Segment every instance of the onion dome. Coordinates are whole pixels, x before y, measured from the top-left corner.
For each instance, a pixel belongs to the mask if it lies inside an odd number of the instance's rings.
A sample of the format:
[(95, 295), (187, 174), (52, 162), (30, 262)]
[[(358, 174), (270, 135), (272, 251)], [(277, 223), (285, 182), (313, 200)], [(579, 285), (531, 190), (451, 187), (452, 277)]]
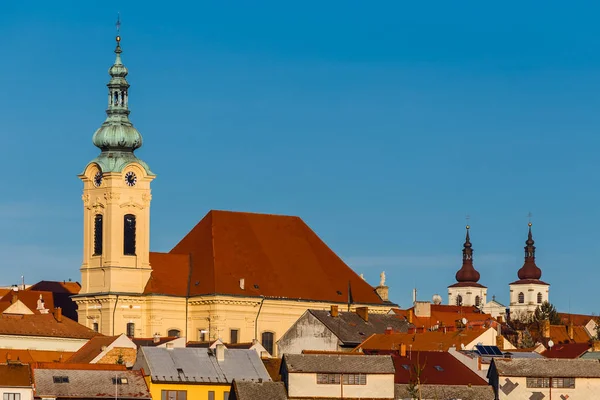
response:
[(141, 164), (149, 175), (153, 175), (146, 163), (136, 157), (133, 152), (142, 146), (142, 136), (129, 119), (130, 111), (128, 107), (129, 97), (128, 90), (130, 86), (127, 81), (128, 70), (123, 64), (121, 58), (122, 50), (120, 46), (121, 36), (116, 37), (115, 61), (108, 71), (111, 78), (108, 84), (108, 106), (106, 110), (107, 118), (101, 126), (93, 135), (93, 144), (101, 150), (101, 154), (93, 161), (98, 164), (103, 172), (120, 172), (128, 164), (134, 162)]
[(527, 225), (529, 226), (528, 237), (526, 241), (526, 246), (524, 247), (525, 253), (525, 261), (523, 266), (518, 272), (518, 276), (520, 280), (538, 280), (542, 277), (542, 272), (540, 268), (536, 266), (535, 259), (535, 250), (534, 241), (532, 237), (532, 233), (531, 228), (532, 225), (531, 222)]
[(456, 273), (456, 278), (457, 282), (462, 283), (470, 282), (474, 283), (478, 282), (480, 278), (479, 272), (474, 269), (473, 262), (473, 251), (471, 242), (469, 234), (470, 226), (466, 225), (466, 240), (464, 244), (463, 253), (463, 260), (461, 269)]

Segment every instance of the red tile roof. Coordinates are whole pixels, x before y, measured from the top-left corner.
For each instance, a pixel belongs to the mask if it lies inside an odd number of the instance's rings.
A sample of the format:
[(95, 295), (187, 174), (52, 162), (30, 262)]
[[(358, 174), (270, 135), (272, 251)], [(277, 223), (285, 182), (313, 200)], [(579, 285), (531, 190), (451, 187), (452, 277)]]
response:
[(550, 325), (550, 337), (554, 342), (555, 344), (568, 343), (570, 342), (575, 343), (588, 343), (591, 339), (587, 332), (583, 326), (573, 326), (573, 339), (571, 340), (568, 333), (568, 327), (563, 325)]
[(32, 382), (30, 370), (29, 365), (25, 364), (9, 363), (11, 364), (0, 364), (0, 386), (5, 387), (31, 387)]
[[(53, 293), (45, 291), (21, 290), (17, 292), (11, 291), (3, 296), (0, 300), (4, 305), (6, 301), (7, 302), (12, 303), (13, 295), (16, 295), (19, 300), (26, 306), (35, 314), (41, 314), (37, 309), (37, 302), (41, 294), (44, 301), (44, 307), (49, 310), (53, 310), (55, 306), (54, 304)], [(4, 310), (9, 307), (5, 307), (1, 309), (0, 308), (0, 312), (5, 311)]]
[(19, 361), (22, 363), (47, 362), (65, 362), (75, 353), (71, 352), (55, 351), (31, 350), (2, 349), (0, 349), (0, 362), (15, 361)]
[(413, 310), (413, 317), (412, 322), (415, 327), (422, 327), (428, 329), (435, 325), (456, 326), (458, 321), (462, 320), (462, 318), (466, 318), (469, 324), (482, 325), (480, 324), (486, 321), (495, 321), (490, 314), (486, 314), (480, 313), (476, 307), (445, 305), (439, 305), (431, 304), (431, 308), (430, 317), (417, 317), (414, 313), (414, 307), (405, 310), (397, 309), (392, 309), (396, 315), (408, 320), (410, 310)]
[(591, 348), (590, 343), (568, 343), (566, 344), (555, 344), (552, 348), (541, 353), (544, 357), (549, 358), (565, 358), (572, 359), (579, 358), (583, 354)]
[(403, 333), (381, 334), (375, 334), (366, 339), (361, 345), (357, 347), (354, 351), (361, 349), (366, 352), (384, 350), (399, 350), (401, 344), (407, 345), (407, 350), (418, 351), (446, 351), (453, 346), (457, 349), (461, 349), (461, 345), (466, 345), (472, 342), (482, 335), (486, 330), (482, 329), (468, 329), (444, 333), (441, 331), (426, 331), (422, 333)]
[(89, 363), (96, 357), (104, 351), (104, 349), (115, 341), (115, 340), (121, 336), (96, 336), (91, 339), (83, 346), (69, 359), (69, 363)]
[(447, 352), (427, 351), (413, 351), (411, 355), (404, 357), (397, 355), (392, 356), (395, 368), (395, 384), (407, 384), (416, 378), (415, 373), (415, 368), (422, 369), (420, 380), (423, 385), (475, 385), (488, 386), (487, 382), (461, 362)]
[[(372, 287), (361, 278), (338, 257), (299, 217), (224, 211), (210, 211), (168, 254), (152, 253), (151, 258), (152, 276), (144, 292), (150, 293), (186, 296), (188, 277), (190, 295), (219, 294), (299, 299), (346, 303), (348, 299), (348, 283), (350, 282), (354, 303), (371, 304), (384, 304)], [(240, 279), (245, 279), (245, 289), (240, 289)]]
[(561, 320), (565, 325), (571, 322), (576, 326), (585, 326), (591, 320), (595, 320), (595, 321), (600, 319), (600, 317), (591, 315), (576, 314), (564, 313), (558, 313)]
[(122, 371), (127, 370), (126, 365), (112, 364), (100, 364), (78, 363), (35, 363), (31, 365), (32, 369), (48, 369), (71, 370), (101, 370), (118, 371)]
[(36, 291), (47, 291), (55, 293), (66, 293), (74, 295), (79, 293), (81, 289), (81, 285), (77, 282), (65, 281), (62, 282), (58, 281), (41, 281), (26, 289), (28, 292), (29, 290)]
[(62, 318), (62, 322), (58, 322), (55, 318), (53, 314), (13, 315), (1, 314), (0, 319), (0, 334), (7, 335), (20, 335), (29, 336), (52, 337), (89, 339), (100, 334), (64, 316)]

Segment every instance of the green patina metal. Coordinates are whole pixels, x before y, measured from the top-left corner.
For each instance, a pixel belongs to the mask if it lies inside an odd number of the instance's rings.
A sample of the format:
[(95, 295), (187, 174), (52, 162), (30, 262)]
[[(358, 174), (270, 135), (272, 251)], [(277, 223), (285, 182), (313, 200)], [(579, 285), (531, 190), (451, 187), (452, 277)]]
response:
[(115, 63), (110, 67), (109, 72), (111, 78), (107, 86), (109, 90), (108, 107), (106, 111), (107, 117), (103, 124), (93, 135), (93, 144), (101, 150), (101, 154), (90, 162), (98, 164), (102, 172), (121, 172), (129, 163), (138, 163), (143, 167), (148, 175), (154, 175), (147, 164), (134, 155), (134, 151), (142, 146), (142, 136), (129, 119), (130, 110), (128, 108), (128, 90), (130, 86), (126, 79), (128, 71), (121, 60), (120, 36), (117, 36), (116, 57)]

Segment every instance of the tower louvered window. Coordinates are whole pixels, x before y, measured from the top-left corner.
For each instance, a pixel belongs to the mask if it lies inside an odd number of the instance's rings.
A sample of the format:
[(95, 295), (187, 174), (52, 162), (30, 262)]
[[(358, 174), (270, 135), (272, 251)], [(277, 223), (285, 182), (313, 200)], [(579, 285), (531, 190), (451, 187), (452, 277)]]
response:
[(543, 299), (542, 293), (540, 292), (538, 292), (537, 297), (537, 303), (540, 304), (542, 303)]
[(94, 224), (94, 255), (101, 255), (103, 250), (103, 216), (100, 214), (95, 215)]
[(525, 302), (524, 296), (524, 293), (522, 292), (521, 291), (518, 295), (518, 301), (521, 305), (522, 304)]
[(136, 255), (136, 219), (135, 215), (128, 214), (124, 216), (124, 255)]

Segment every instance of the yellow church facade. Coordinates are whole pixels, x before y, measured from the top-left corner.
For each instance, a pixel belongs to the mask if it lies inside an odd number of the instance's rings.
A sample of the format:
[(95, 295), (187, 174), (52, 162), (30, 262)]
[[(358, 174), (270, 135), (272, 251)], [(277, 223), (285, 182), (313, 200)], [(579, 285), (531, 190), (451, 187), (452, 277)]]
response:
[(393, 305), (388, 301), (385, 281), (375, 289), (355, 273), (298, 217), (212, 210), (168, 253), (150, 252), (150, 224), (151, 184), (155, 176), (147, 164), (133, 153), (142, 145), (142, 137), (129, 120), (129, 85), (126, 80), (128, 71), (121, 61), (120, 38), (117, 36), (116, 61), (109, 71), (107, 119), (93, 135), (93, 142), (102, 152), (86, 166), (79, 177), (83, 183), (83, 255), (81, 269), (82, 291), (72, 299), (78, 304), (78, 322), (107, 335), (125, 334), (136, 337), (181, 336), (190, 341), (207, 341), (219, 338), (226, 343), (260, 341), (273, 355), (276, 342), (307, 309), (329, 309), (332, 304), (353, 309), (368, 306), (370, 312), (388, 312)]

